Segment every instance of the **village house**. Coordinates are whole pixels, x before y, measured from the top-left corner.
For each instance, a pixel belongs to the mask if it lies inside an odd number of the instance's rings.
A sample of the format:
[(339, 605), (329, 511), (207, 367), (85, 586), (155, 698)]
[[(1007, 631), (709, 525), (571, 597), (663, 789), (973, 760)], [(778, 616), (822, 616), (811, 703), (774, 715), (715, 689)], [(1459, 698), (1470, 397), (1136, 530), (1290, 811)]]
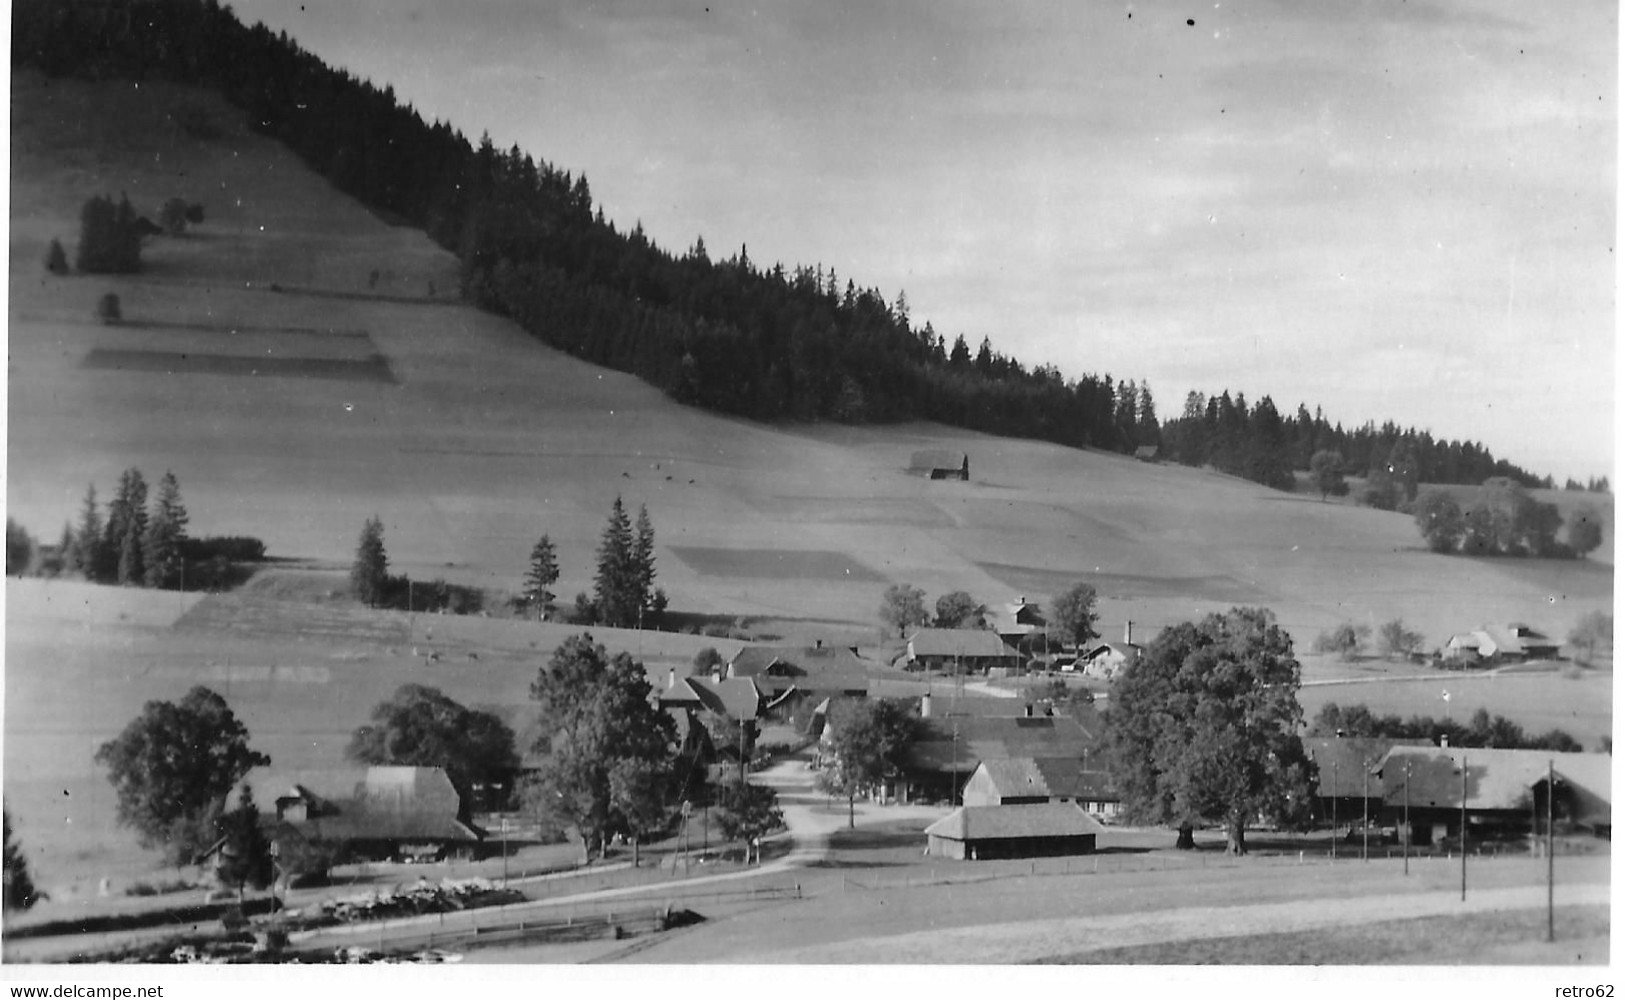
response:
[(927, 827), (927, 855), (962, 860), (988, 860), (1064, 856), (1093, 853), (1103, 826), (1076, 804), (1057, 802), (1016, 805), (964, 805)]
[(916, 631), (907, 641), (905, 656), (906, 669), (965, 674), (984, 673), (991, 669), (1018, 667), (1022, 662), (1019, 654), (1008, 646), (995, 632), (977, 629), (941, 629), (927, 628)]
[(1109, 773), (1103, 769), (1090, 770), (1083, 760), (1065, 757), (1020, 757), (982, 761), (963, 788), (960, 799), (966, 806), (1017, 805), (1050, 802), (1074, 803), (1098, 818), (1118, 816), (1122, 802), (1112, 786)]
[(1100, 762), (1098, 738), (1069, 716), (1032, 714), (1030, 705), (1023, 715), (1014, 717), (946, 716), (926, 715), (923, 721), (924, 734), (905, 751), (901, 771), (884, 791), (884, 797), (896, 796), (901, 801), (958, 801), (962, 785), (984, 761), (999, 761), (1017, 758), (1075, 759), (1087, 770), (1091, 753)]
[(1123, 642), (1098, 641), (1081, 652), (1071, 669), (1087, 676), (1107, 680), (1113, 680), (1120, 671), (1139, 660), (1144, 653), (1143, 647), (1133, 642), (1133, 621), (1126, 622)]
[(1381, 783), (1385, 821), (1398, 826), (1409, 812), (1411, 841), (1422, 845), (1447, 836), (1459, 837), (1464, 793), (1470, 837), (1516, 836), (1545, 821), (1548, 766), (1555, 780), (1552, 805), (1556, 821), (1606, 837), (1611, 837), (1611, 756), (1606, 754), (1427, 746), (1392, 747), (1373, 770), (1373, 783)]
[(1561, 643), (1521, 623), (1511, 623), (1504, 626), (1488, 626), (1451, 636), (1444, 649), (1447, 657), (1486, 665), (1498, 662), (1515, 662), (1559, 658)]
[(1365, 817), (1376, 822), (1384, 813), (1384, 785), (1373, 773), (1394, 746), (1432, 746), (1427, 740), (1401, 740), (1379, 737), (1340, 737), (1307, 737), (1302, 740), (1305, 755), (1318, 767), (1314, 793), (1317, 818), (1328, 823), (1334, 816), (1340, 826), (1360, 823)]
[(992, 627), (1002, 641), (1016, 650), (1031, 652), (1035, 641), (1045, 638), (1047, 623), (1040, 605), (1029, 602), (1025, 596), (1019, 596), (1015, 600), (993, 608)]
[(763, 694), (763, 715), (780, 719), (787, 718), (803, 700), (823, 701), (832, 698), (867, 698), (869, 693), (870, 675), (876, 664), (858, 655), (856, 648), (826, 645), (821, 641), (810, 647), (752, 645), (741, 648), (721, 672), (728, 681), (751, 680)]

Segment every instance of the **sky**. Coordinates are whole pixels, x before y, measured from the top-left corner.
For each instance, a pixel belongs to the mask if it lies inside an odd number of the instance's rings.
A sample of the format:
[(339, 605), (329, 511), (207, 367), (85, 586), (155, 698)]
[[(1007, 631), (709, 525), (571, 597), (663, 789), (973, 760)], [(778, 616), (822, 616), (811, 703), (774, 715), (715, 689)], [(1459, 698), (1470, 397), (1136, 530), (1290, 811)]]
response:
[(1303, 403), (1350, 427), (1375, 419), (1479, 443), (1539, 475), (1613, 478), (1618, 8), (1603, 0), (1549, 7), (1499, 0), (1240, 0), (1218, 3), (708, 2), (624, 3), (238, 0), (238, 16), (285, 32), (329, 62), (393, 90), (422, 114), (588, 177), (596, 203), (623, 229), (637, 222), (666, 249), (681, 253), (701, 235), (714, 260), (746, 247), (757, 266), (819, 264), (893, 299), (903, 291), (915, 321), (1026, 363), (1149, 383), (1162, 419), (1180, 414), (1189, 391), (1269, 396), (1285, 414)]

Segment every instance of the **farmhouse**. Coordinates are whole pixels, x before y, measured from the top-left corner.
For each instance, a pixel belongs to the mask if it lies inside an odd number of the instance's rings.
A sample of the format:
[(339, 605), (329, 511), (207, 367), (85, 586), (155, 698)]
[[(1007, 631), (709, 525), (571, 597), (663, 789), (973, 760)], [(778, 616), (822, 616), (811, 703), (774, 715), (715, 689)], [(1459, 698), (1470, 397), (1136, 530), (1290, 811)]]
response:
[(1426, 746), (1393, 746), (1374, 769), (1374, 781), (1380, 781), (1386, 822), (1401, 823), (1408, 807), (1412, 842), (1427, 843), (1437, 837), (1459, 834), (1464, 789), (1470, 834), (1477, 836), (1494, 831), (1515, 833), (1526, 830), (1545, 813), (1548, 765), (1555, 779), (1552, 804), (1555, 819), (1606, 837), (1611, 833), (1611, 756), (1604, 754)]
[(872, 662), (860, 657), (854, 648), (827, 646), (820, 642), (813, 647), (749, 646), (742, 648), (725, 667), (725, 676), (729, 682), (750, 681), (762, 692), (764, 713), (783, 718), (803, 699), (825, 700), (834, 697), (864, 698), (868, 696)]
[(1383, 815), (1384, 797), (1382, 781), (1373, 773), (1394, 746), (1432, 746), (1426, 740), (1400, 740), (1376, 737), (1306, 737), (1301, 741), (1306, 754), (1318, 767), (1314, 794), (1317, 813), (1323, 820), (1336, 816), (1339, 822), (1353, 822), (1367, 816), (1374, 818)]
[(903, 801), (933, 800), (953, 801), (963, 780), (973, 774), (983, 762), (1025, 758), (1067, 759), (1082, 762), (1087, 771), (1087, 759), (1098, 742), (1077, 720), (1064, 716), (979, 717), (952, 716), (924, 718), (924, 735), (905, 751), (901, 773), (895, 778), (895, 794)]
[(923, 476), (932, 480), (957, 479), (963, 481), (969, 481), (968, 453), (948, 450), (922, 450), (912, 453), (908, 469), (911, 474)]
[(1019, 650), (1034, 637), (1043, 634), (1047, 624), (1040, 606), (1027, 601), (1024, 595), (995, 609), (993, 617), (993, 628), (1004, 642)]
[(1144, 462), (1156, 462), (1159, 451), (1159, 447), (1153, 444), (1137, 446), (1133, 456), (1138, 460)]
[(1061, 856), (1093, 853), (1097, 836), (1104, 830), (1100, 823), (1075, 804), (1055, 802), (1018, 805), (964, 805), (927, 828), (927, 853), (933, 856), (965, 860), (985, 860)]
[(912, 670), (933, 670), (945, 672), (982, 673), (993, 667), (1018, 667), (1022, 659), (995, 632), (975, 629), (926, 629), (918, 631), (908, 639), (906, 653), (906, 668)]
[(1447, 655), (1453, 658), (1484, 662), (1523, 661), (1557, 658), (1560, 651), (1560, 643), (1522, 623), (1511, 623), (1505, 626), (1486, 626), (1469, 632), (1453, 635), (1446, 644)]
[(1108, 772), (1101, 770), (1088, 770), (1085, 762), (1072, 758), (1025, 757), (983, 761), (964, 786), (960, 801), (969, 806), (1033, 804), (1047, 802), (1071, 802), (1098, 816), (1116, 816), (1120, 810), (1120, 798), (1113, 789)]
[(275, 772), (264, 768), (252, 770), (242, 784), (273, 791), (274, 813), (272, 841), (278, 858), (297, 857), (317, 845), (365, 858), (438, 857), (449, 851), (469, 851), (483, 835), (467, 821), (466, 807), (442, 767), (374, 766), (361, 769), (323, 771)]

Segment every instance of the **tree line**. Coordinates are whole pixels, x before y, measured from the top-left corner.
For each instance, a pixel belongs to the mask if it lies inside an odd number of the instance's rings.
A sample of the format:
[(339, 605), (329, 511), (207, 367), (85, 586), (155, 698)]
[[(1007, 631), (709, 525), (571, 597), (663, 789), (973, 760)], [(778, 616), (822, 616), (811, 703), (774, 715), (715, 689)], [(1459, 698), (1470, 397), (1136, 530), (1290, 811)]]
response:
[(1376, 715), (1363, 703), (1345, 707), (1328, 701), (1310, 724), (1309, 735), (1321, 737), (1371, 737), (1446, 743), (1451, 747), (1548, 750), (1558, 752), (1581, 752), (1584, 747), (1565, 731), (1555, 728), (1541, 734), (1529, 735), (1515, 722), (1480, 708), (1464, 724), (1449, 718), (1439, 719), (1416, 714), (1404, 720), (1397, 714)]
[[(1430, 490), (1415, 502), (1413, 516), (1418, 530), (1432, 551), (1444, 554), (1554, 558), (1583, 558), (1602, 544), (1603, 534), (1601, 515), (1596, 508), (1584, 504), (1573, 509), (1566, 522), (1555, 504), (1535, 500), (1519, 482), (1499, 477), (1484, 481), (1471, 503), (1465, 508), (1446, 491)], [(1564, 540), (1557, 539), (1559, 529), (1565, 532)]]

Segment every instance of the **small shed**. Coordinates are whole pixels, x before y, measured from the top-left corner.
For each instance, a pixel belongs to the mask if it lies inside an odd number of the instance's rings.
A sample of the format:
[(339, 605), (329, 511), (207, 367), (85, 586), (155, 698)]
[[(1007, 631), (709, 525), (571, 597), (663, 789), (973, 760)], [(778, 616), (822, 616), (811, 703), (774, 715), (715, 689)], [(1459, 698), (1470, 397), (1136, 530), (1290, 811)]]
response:
[(932, 856), (968, 860), (988, 860), (1079, 855), (1095, 851), (1097, 837), (1105, 828), (1075, 803), (1044, 802), (1014, 805), (962, 806), (927, 828), (927, 853)]
[(1154, 444), (1137, 446), (1133, 456), (1138, 460), (1144, 462), (1156, 462), (1159, 454), (1159, 447)]
[(946, 450), (923, 450), (914, 452), (911, 457), (908, 470), (911, 474), (920, 475), (933, 480), (955, 479), (969, 481), (968, 454), (963, 452)]

